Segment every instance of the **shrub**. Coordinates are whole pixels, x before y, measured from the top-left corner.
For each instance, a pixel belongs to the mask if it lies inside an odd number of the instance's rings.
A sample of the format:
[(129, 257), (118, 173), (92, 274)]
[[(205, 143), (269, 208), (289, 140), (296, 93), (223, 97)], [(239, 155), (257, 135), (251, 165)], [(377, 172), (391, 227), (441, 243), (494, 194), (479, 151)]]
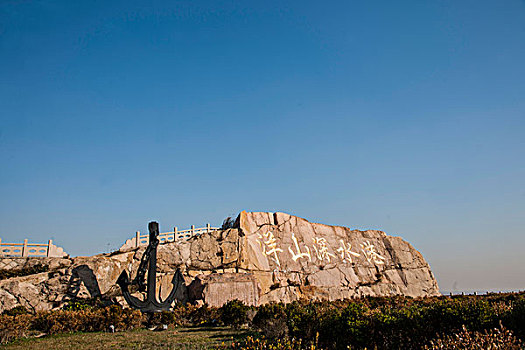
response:
[(241, 301), (236, 299), (229, 301), (220, 308), (219, 307), (220, 318), (222, 322), (226, 325), (230, 325), (236, 327), (238, 327), (243, 324), (247, 322), (247, 312), (250, 308)]
[(303, 349), (316, 350), (322, 350), (315, 345), (307, 346), (306, 348), (300, 339), (289, 339), (287, 338), (271, 340), (249, 337), (247, 337), (246, 340), (239, 342), (233, 342), (233, 344), (220, 346), (219, 349), (246, 350), (299, 350)]
[(176, 317), (177, 317), (175, 313), (170, 311), (163, 311), (161, 312), (152, 314), (152, 315), (148, 317), (148, 326), (169, 325), (180, 325)]
[[(302, 340), (303, 344), (313, 344), (319, 333), (319, 344), (328, 348), (346, 349), (348, 346), (352, 348), (366, 348), (389, 349), (393, 348), (418, 349), (439, 334), (449, 334), (460, 331), (463, 324), (471, 331), (479, 331), (492, 328), (510, 311), (508, 299), (495, 297), (491, 299), (476, 297), (466, 297), (454, 298), (442, 297), (415, 299), (402, 297), (384, 298), (374, 298), (329, 302), (325, 301), (321, 302), (295, 301), (287, 305), (279, 304), (270, 304), (259, 307), (252, 324), (268, 338), (288, 336)], [(521, 304), (515, 301), (515, 311), (506, 321), (510, 324), (513, 319), (513, 329), (523, 324), (520, 318), (525, 314), (519, 309)]]
[(91, 320), (94, 324), (95, 320), (92, 314), (88, 310), (72, 311), (59, 310), (52, 312), (43, 312), (36, 315), (33, 326), (35, 329), (48, 334), (53, 334), (67, 332), (73, 332), (83, 330), (91, 331), (99, 329), (92, 329), (89, 325)]
[(319, 303), (308, 302), (303, 300), (299, 301), (295, 301), (286, 305), (285, 312), (286, 312), (289, 335), (296, 338), (302, 339), (305, 341), (312, 341), (319, 331), (320, 321), (320, 314), (322, 311)]
[(63, 307), (64, 310), (73, 311), (85, 310), (94, 308), (93, 307), (93, 306), (89, 301), (81, 299), (77, 299), (79, 300), (73, 300), (65, 304)]
[(112, 306), (95, 310), (90, 309), (76, 310), (78, 311), (59, 310), (37, 314), (33, 323), (33, 328), (42, 332), (50, 334), (81, 331), (104, 331), (108, 329), (110, 325), (114, 326), (116, 330), (127, 330), (136, 328), (140, 326), (144, 320), (143, 314), (139, 311), (131, 309), (124, 309), (119, 306), (114, 305)]
[(358, 347), (365, 347), (369, 338), (369, 331), (371, 323), (369, 316), (370, 311), (367, 306), (360, 303), (353, 302), (343, 309), (339, 317), (335, 319), (336, 322), (334, 326), (340, 335), (340, 337), (335, 339), (339, 348), (344, 348), (348, 343)]
[(192, 325), (197, 326), (213, 326), (217, 325), (219, 320), (220, 320), (220, 316), (217, 308), (213, 307), (209, 307), (206, 303), (200, 307), (196, 308), (190, 308), (190, 311), (188, 315), (189, 321)]
[(443, 337), (439, 337), (429, 343), (431, 345), (426, 345), (423, 349), (430, 350), (453, 350), (457, 349), (482, 350), (488, 349), (499, 350), (517, 350), (522, 349), (522, 342), (513, 335), (512, 332), (502, 327), (481, 332), (479, 331), (468, 331), (464, 325), (460, 333), (458, 333)]
[(192, 315), (197, 308), (195, 305), (187, 304), (177, 303), (170, 312), (172, 315), (173, 324), (177, 326), (193, 326), (192, 319)]
[(144, 315), (140, 311), (132, 309), (123, 309), (121, 306), (113, 305), (96, 311), (99, 311), (94, 313), (99, 316), (97, 324), (100, 327), (99, 330), (107, 330), (111, 324), (114, 326), (117, 331), (134, 329), (140, 327), (144, 320)]
[(525, 298), (521, 298), (514, 302), (511, 309), (508, 313), (505, 318), (505, 322), (507, 325), (520, 339), (525, 340)]
[(13, 340), (23, 337), (27, 336), (31, 333), (31, 329), (32, 321), (34, 316), (29, 314), (8, 315), (0, 315), (0, 344), (4, 344)]
[(284, 304), (280, 303), (271, 303), (259, 306), (257, 312), (252, 321), (252, 326), (256, 328), (266, 337), (271, 339), (284, 337), (288, 336), (287, 317), (285, 310)]
[(5, 315), (13, 316), (29, 314), (30, 312), (23, 306), (20, 305), (8, 310), (6, 310), (2, 313)]

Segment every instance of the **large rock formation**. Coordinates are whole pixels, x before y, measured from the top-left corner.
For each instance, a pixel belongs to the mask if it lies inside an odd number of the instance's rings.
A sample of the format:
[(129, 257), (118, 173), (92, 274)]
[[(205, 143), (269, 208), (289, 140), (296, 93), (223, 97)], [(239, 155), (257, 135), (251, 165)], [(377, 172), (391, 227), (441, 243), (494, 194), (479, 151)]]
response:
[[(342, 227), (311, 223), (304, 219), (282, 213), (253, 213), (241, 212), (233, 228), (215, 231), (197, 236), (185, 241), (163, 244), (158, 249), (159, 292), (163, 298), (170, 292), (172, 275), (180, 268), (186, 283), (180, 286), (178, 297), (180, 301), (203, 302), (216, 306), (232, 299), (239, 299), (249, 304), (261, 304), (273, 301), (288, 302), (302, 297), (331, 300), (366, 295), (404, 295), (416, 297), (439, 294), (437, 283), (428, 265), (419, 252), (401, 238), (388, 236), (384, 232), (374, 230), (362, 231)], [(18, 265), (35, 264), (35, 260), (47, 266), (49, 271), (0, 281), (0, 311), (21, 305), (33, 310), (42, 310), (55, 308), (74, 298), (103, 297), (123, 302), (115, 282), (121, 271), (125, 269), (134, 277), (145, 247), (140, 247), (110, 254), (64, 259), (18, 258)]]

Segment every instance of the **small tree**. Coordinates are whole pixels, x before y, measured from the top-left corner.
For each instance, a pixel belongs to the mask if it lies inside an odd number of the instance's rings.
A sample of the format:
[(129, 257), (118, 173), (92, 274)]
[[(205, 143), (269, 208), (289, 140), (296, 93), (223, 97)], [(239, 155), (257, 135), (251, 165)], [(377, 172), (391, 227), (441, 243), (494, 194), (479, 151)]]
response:
[(231, 217), (226, 217), (228, 218), (224, 219), (221, 229), (224, 230), (231, 229), (229, 228), (234, 228), (235, 224), (235, 219), (234, 219)]

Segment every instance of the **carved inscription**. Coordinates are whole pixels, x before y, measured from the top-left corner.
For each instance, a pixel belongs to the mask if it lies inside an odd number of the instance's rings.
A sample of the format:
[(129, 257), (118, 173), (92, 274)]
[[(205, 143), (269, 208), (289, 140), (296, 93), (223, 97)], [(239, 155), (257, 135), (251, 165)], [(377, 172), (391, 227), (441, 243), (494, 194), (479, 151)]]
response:
[[(313, 243), (309, 246), (306, 244), (300, 244), (293, 232), (291, 234), (292, 244), (286, 248), (291, 256), (291, 259), (295, 262), (305, 259), (309, 262), (313, 262), (314, 257), (318, 263), (328, 262), (329, 263), (336, 263), (341, 262), (345, 264), (352, 264), (356, 258), (362, 258), (369, 263), (377, 265), (384, 265), (386, 258), (380, 255), (375, 246), (368, 240), (360, 244), (360, 251), (359, 253), (353, 249), (352, 244), (341, 239), (339, 240), (340, 246), (334, 251), (324, 237), (315, 237)], [(279, 245), (272, 231), (257, 235), (259, 244), (261, 248), (262, 253), (267, 256), (279, 267), (281, 267), (279, 256), (285, 251), (279, 247)]]
[(291, 255), (292, 253), (292, 259), (293, 261), (297, 261), (297, 259), (304, 258), (308, 258), (310, 262), (312, 261), (311, 256), (310, 250), (308, 246), (305, 247), (305, 252), (301, 252), (299, 245), (295, 236), (293, 232), (292, 233), (292, 239), (294, 243), (296, 251), (296, 252), (293, 251), (291, 247), (287, 247)]
[(315, 241), (314, 250), (315, 250), (317, 258), (321, 261), (325, 260), (329, 262), (331, 262), (331, 258), (335, 258), (337, 257), (333, 254), (329, 252), (329, 248), (327, 242), (325, 238), (317, 238), (316, 236)]
[(351, 243), (346, 243), (342, 240), (340, 240), (341, 246), (337, 250), (340, 254), (341, 260), (345, 263), (352, 263), (352, 256), (358, 257), (361, 255), (360, 254), (353, 252)]
[(372, 244), (368, 241), (364, 242), (366, 243), (361, 244), (362, 251), (366, 259), (369, 263), (373, 261), (375, 264), (379, 265), (384, 264), (384, 262), (385, 258), (378, 254), (373, 244)]
[(284, 251), (282, 249), (277, 247), (277, 242), (272, 232), (270, 231), (262, 235), (258, 234), (259, 242), (263, 250), (262, 253), (268, 256), (280, 267), (280, 262), (279, 258), (278, 253), (282, 253)]

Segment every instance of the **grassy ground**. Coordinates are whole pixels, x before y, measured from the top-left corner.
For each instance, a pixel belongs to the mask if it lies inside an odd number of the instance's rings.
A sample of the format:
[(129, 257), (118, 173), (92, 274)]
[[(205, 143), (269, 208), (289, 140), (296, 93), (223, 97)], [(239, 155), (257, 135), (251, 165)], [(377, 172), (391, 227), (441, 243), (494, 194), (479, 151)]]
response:
[(176, 328), (163, 331), (152, 331), (144, 329), (123, 332), (111, 333), (96, 332), (94, 333), (77, 333), (29, 339), (25, 339), (17, 341), (4, 347), (4, 349), (55, 349), (59, 350), (72, 349), (96, 349), (100, 350), (111, 349), (186, 349), (191, 350), (212, 348), (217, 345), (241, 339), (251, 334), (251, 332), (246, 330), (235, 330), (226, 327), (200, 328)]

